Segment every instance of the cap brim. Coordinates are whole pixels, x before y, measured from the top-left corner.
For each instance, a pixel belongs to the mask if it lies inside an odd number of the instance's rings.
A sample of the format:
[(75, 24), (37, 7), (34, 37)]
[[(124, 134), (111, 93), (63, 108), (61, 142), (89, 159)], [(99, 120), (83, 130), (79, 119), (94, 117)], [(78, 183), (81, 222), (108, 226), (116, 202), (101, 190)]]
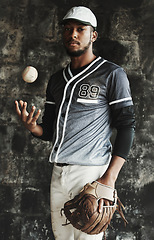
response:
[(96, 29), (96, 27), (92, 26), (91, 23), (83, 21), (78, 19), (72, 18), (68, 18), (63, 20), (59, 23), (62, 25), (63, 25), (72, 20), (79, 22), (84, 25), (89, 26), (91, 26)]

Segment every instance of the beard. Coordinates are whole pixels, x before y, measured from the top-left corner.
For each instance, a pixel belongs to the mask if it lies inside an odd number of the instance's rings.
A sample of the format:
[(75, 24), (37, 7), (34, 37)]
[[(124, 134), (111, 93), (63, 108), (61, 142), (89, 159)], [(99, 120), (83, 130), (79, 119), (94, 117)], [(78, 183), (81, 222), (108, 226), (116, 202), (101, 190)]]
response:
[(91, 39), (88, 44), (87, 43), (87, 47), (86, 45), (83, 49), (80, 49), (76, 51), (72, 51), (67, 48), (66, 49), (67, 54), (71, 57), (78, 57), (84, 54), (89, 48), (91, 44)]

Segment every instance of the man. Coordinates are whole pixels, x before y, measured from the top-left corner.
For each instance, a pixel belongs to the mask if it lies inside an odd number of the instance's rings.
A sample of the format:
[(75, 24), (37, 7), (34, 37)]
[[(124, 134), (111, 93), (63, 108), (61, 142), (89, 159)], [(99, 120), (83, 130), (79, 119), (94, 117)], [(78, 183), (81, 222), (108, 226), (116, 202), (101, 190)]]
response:
[[(65, 69), (59, 71), (52, 76), (48, 84), (46, 96), (45, 112), (41, 124), (37, 124), (37, 120), (40, 114), (40, 110), (34, 115), (35, 109), (34, 105), (29, 114), (26, 109), (27, 107), (27, 102), (20, 101), (20, 109), (16, 100), (16, 111), (27, 129), (35, 136), (44, 140), (49, 140), (53, 142), (53, 146), (50, 158), (50, 162), (54, 163), (51, 184), (51, 210), (52, 226), (54, 234), (56, 240), (62, 240), (82, 239), (87, 240), (102, 239), (102, 233), (97, 235), (89, 235), (73, 228), (71, 224), (66, 226), (62, 226), (65, 222), (65, 217), (60, 215), (60, 211), (63, 207), (65, 202), (73, 198), (83, 187), (87, 183), (96, 180), (103, 184), (114, 188), (117, 177), (126, 159), (133, 141), (134, 129), (134, 115), (133, 106), (128, 79), (123, 69), (115, 64), (94, 55), (93, 50), (93, 44), (97, 38), (97, 31), (96, 33), (97, 21), (95, 15), (88, 8), (79, 6), (71, 9), (63, 19), (63, 40), (65, 48), (71, 59), (71, 61)], [(111, 146), (110, 139), (113, 127), (117, 129), (117, 134), (113, 150)], [(110, 205), (109, 201), (100, 198), (98, 212), (102, 211), (103, 204)]]

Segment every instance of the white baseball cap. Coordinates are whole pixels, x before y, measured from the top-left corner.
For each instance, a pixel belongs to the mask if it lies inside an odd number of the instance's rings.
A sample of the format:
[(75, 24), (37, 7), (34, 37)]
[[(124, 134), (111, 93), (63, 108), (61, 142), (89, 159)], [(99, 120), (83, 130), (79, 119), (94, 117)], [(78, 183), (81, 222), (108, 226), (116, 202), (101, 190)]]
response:
[(64, 17), (62, 23), (63, 23), (67, 20), (71, 19), (76, 20), (86, 25), (89, 25), (95, 28), (97, 27), (97, 20), (95, 16), (92, 11), (88, 8), (83, 6), (77, 6), (79, 7), (74, 7), (70, 9)]

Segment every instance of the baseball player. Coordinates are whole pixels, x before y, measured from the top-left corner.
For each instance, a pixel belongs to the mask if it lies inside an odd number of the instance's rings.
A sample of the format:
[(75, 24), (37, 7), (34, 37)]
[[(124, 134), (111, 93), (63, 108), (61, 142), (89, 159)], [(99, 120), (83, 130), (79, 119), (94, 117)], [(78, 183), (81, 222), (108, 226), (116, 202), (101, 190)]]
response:
[[(16, 109), (17, 113), (26, 127), (34, 136), (47, 141), (52, 141), (52, 149), (49, 161), (54, 164), (51, 182), (51, 215), (53, 232), (56, 240), (87, 240), (102, 239), (102, 233), (95, 235), (89, 235), (74, 228), (71, 224), (64, 226), (66, 218), (59, 213), (65, 202), (76, 196), (86, 183), (95, 181), (96, 180), (100, 183), (114, 188), (117, 177), (123, 165), (127, 158), (133, 139), (135, 125), (133, 103), (131, 95), (129, 83), (125, 71), (119, 66), (99, 56), (95, 56), (93, 52), (93, 44), (97, 38), (97, 21), (95, 16), (91, 10), (82, 6), (71, 8), (62, 20), (64, 46), (71, 60), (69, 64), (63, 69), (55, 73), (50, 79), (47, 87), (45, 109), (41, 125), (36, 123), (40, 113), (39, 109), (35, 115), (35, 107), (33, 106), (30, 112), (27, 112), (27, 103), (21, 100), (20, 104), (16, 101)], [(101, 212), (103, 205), (110, 205), (110, 202), (104, 199), (100, 199), (98, 211)], [(113, 148), (110, 139), (114, 127), (117, 131), (116, 139)]]

